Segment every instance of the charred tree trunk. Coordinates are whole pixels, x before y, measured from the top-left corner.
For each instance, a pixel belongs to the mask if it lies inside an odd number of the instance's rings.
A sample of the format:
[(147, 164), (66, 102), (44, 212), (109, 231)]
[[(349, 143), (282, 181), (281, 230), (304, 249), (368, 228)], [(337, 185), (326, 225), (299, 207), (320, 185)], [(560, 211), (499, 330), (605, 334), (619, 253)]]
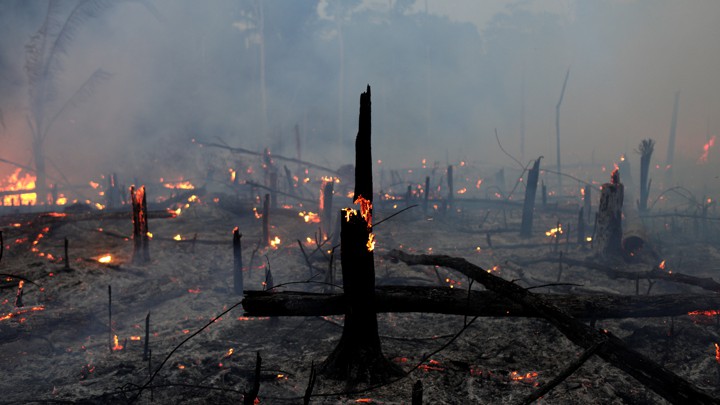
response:
[(584, 211), (584, 207), (581, 207), (578, 214), (577, 235), (577, 243), (582, 246), (585, 242), (585, 224)]
[(133, 186), (130, 189), (133, 214), (133, 235), (134, 247), (132, 260), (133, 264), (143, 264), (150, 262), (149, 247), (149, 233), (146, 196), (144, 185), (137, 189)]
[(373, 383), (382, 382), (401, 373), (400, 369), (383, 356), (378, 333), (377, 316), (374, 307), (375, 283), (372, 225), (372, 204), (373, 196), (371, 142), (371, 111), (370, 86), (361, 96), (360, 101), (359, 130), (356, 140), (356, 158), (354, 202), (360, 205), (360, 212), (352, 209), (345, 209), (345, 215), (341, 224), (341, 259), (344, 293), (348, 304), (342, 336), (338, 344), (322, 365), (321, 372), (329, 378), (344, 380), (352, 384), (363, 382)]
[(322, 238), (327, 238), (332, 231), (333, 202), (334, 184), (334, 178), (331, 177), (329, 180), (324, 180), (321, 187), (320, 194), (320, 203), (319, 201)]
[(655, 141), (651, 139), (646, 139), (641, 142), (638, 151), (641, 155), (640, 178), (640, 199), (638, 203), (638, 208), (641, 214), (647, 211), (647, 204), (651, 182), (649, 178), (649, 169), (651, 157), (654, 150)]
[(537, 159), (528, 173), (526, 187), (525, 199), (524, 201), (522, 219), (520, 237), (530, 238), (532, 234), (532, 226), (535, 200), (536, 198), (537, 185), (539, 176), (539, 167), (542, 156)]
[[(405, 313), (414, 312), (489, 317), (538, 317), (538, 314), (494, 292), (488, 291), (463, 291), (459, 289), (410, 286), (380, 286), (375, 289), (374, 311), (378, 313)], [(621, 295), (607, 294), (535, 294), (540, 298), (578, 319), (612, 319), (681, 316), (694, 311), (708, 311), (720, 308), (720, 297), (714, 294)], [(325, 294), (302, 292), (282, 292), (246, 291), (243, 306), (245, 316), (323, 316), (344, 314), (347, 310), (347, 297), (343, 294)]]
[(238, 227), (235, 227), (233, 231), (233, 270), (234, 292), (239, 295), (243, 294), (244, 289), (242, 252), (241, 247), (241, 238), (242, 234), (239, 233)]
[(596, 238), (594, 244), (597, 250), (606, 255), (620, 255), (622, 251), (622, 211), (624, 195), (624, 187), (619, 178), (619, 172), (616, 168), (611, 175), (611, 182), (603, 184), (598, 208), (597, 221)]

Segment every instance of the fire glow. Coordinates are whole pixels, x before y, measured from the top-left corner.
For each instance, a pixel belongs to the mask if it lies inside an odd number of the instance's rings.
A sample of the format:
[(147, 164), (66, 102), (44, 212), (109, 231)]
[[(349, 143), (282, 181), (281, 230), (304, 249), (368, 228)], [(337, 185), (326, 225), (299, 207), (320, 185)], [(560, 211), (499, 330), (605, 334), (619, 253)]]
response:
[(19, 310), (0, 316), (0, 321), (2, 321), (10, 319), (29, 312), (36, 311), (41, 311), (45, 309), (44, 306), (40, 305), (41, 306), (36, 306)]
[(100, 257), (96, 260), (100, 263), (107, 264), (112, 262), (112, 257), (110, 254), (106, 254), (106, 255)]
[(716, 136), (714, 134), (708, 141), (708, 142), (703, 145), (703, 152), (699, 158), (698, 161), (699, 164), (707, 163), (708, 159), (708, 155), (711, 148), (713, 147), (716, 140)]
[[(21, 176), (22, 169), (18, 168), (9, 176), (0, 182), (0, 191), (13, 191), (34, 190), (36, 186), (36, 177), (28, 173), (24, 173), (24, 176)], [(37, 201), (37, 194), (33, 192), (31, 193), (25, 193), (17, 195), (8, 195), (3, 197), (3, 205), (34, 205)]]
[(165, 183), (163, 184), (165, 188), (174, 189), (192, 190), (196, 187), (188, 181), (180, 181), (178, 182), (171, 182)]
[(298, 215), (303, 218), (306, 223), (318, 223), (320, 222), (320, 218), (318, 214), (317, 213), (301, 211)]
[(545, 232), (546, 236), (552, 237), (556, 237), (560, 234), (563, 234), (562, 226), (561, 224), (557, 224), (559, 225), (555, 228), (550, 229), (550, 230)]
[(124, 346), (120, 345), (119, 343), (119, 339), (117, 335), (114, 335), (113, 340), (113, 345), (112, 350), (114, 351), (118, 351), (123, 350)]

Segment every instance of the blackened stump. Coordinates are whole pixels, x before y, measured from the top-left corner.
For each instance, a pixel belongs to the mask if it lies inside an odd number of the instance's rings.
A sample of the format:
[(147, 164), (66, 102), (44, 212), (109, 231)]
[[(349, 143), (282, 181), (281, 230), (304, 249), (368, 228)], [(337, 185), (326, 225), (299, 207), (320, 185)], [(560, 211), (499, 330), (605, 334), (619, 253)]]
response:
[(133, 185), (130, 189), (133, 215), (133, 235), (134, 247), (132, 260), (133, 264), (144, 264), (150, 262), (149, 247), (149, 233), (146, 197), (144, 185), (137, 189)]
[(233, 270), (234, 292), (239, 295), (243, 295), (244, 286), (242, 270), (243, 264), (242, 260), (241, 239), (242, 234), (239, 233), (238, 227), (235, 227), (233, 231)]
[(532, 236), (532, 226), (534, 209), (539, 173), (539, 166), (542, 156), (535, 161), (532, 168), (528, 172), (526, 187), (525, 199), (524, 201), (520, 236), (523, 237), (528, 238)]
[(612, 174), (610, 183), (603, 184), (601, 191), (601, 195), (597, 214), (596, 239), (594, 243), (595, 248), (605, 255), (620, 255), (622, 252), (622, 210), (624, 195), (624, 185), (620, 183), (619, 172), (616, 168)]

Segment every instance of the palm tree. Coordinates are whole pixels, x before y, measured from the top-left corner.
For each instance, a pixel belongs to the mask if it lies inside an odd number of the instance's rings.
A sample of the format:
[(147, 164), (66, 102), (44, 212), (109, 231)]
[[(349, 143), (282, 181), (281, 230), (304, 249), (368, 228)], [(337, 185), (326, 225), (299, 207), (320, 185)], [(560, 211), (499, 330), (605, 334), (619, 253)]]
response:
[[(47, 203), (48, 194), (45, 143), (54, 123), (64, 113), (82, 103), (90, 97), (99, 83), (110, 78), (112, 74), (98, 67), (79, 87), (71, 96), (61, 101), (61, 95), (58, 91), (58, 82), (63, 69), (63, 57), (67, 55), (70, 45), (75, 37), (80, 26), (89, 19), (94, 17), (120, 2), (109, 0), (79, 0), (69, 8), (68, 3), (57, 0), (49, 0), (47, 10), (43, 24), (26, 45), (26, 57), (25, 66), (29, 87), (29, 111), (26, 119), (32, 135), (32, 146), (36, 183), (37, 200), (39, 204)], [(140, 2), (157, 17), (157, 12), (153, 6), (143, 0), (133, 0)]]

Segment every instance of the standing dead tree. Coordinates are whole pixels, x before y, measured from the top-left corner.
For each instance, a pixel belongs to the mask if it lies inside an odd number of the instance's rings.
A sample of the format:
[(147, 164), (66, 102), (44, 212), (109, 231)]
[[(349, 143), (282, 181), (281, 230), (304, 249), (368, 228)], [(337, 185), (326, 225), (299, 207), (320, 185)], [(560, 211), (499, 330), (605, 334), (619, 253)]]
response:
[(149, 247), (149, 239), (148, 216), (146, 196), (144, 185), (137, 189), (133, 185), (130, 190), (132, 206), (133, 224), (133, 247), (134, 245), (132, 260), (133, 264), (144, 264), (150, 262)]
[(360, 212), (346, 207), (341, 222), (341, 259), (344, 294), (348, 303), (342, 335), (336, 347), (321, 366), (321, 373), (330, 378), (348, 381), (350, 383), (368, 382), (373, 383), (386, 381), (402, 373), (398, 367), (384, 357), (379, 339), (377, 317), (374, 307), (375, 285), (374, 254), (374, 236), (372, 232), (372, 207), (373, 195), (371, 141), (371, 94), (369, 84), (366, 92), (361, 94), (360, 101), (359, 128), (356, 140), (356, 157), (354, 203), (360, 205)]
[(650, 162), (655, 145), (655, 141), (651, 139), (646, 139), (641, 141), (637, 152), (641, 155), (640, 178), (640, 199), (638, 202), (638, 210), (642, 213), (647, 212), (647, 204), (651, 183), (651, 179), (648, 179)]
[(596, 237), (594, 244), (597, 250), (606, 255), (619, 255), (622, 251), (622, 210), (624, 195), (624, 186), (620, 181), (619, 169), (615, 169), (612, 173), (611, 178), (611, 182), (603, 184), (597, 214)]
[(556, 106), (556, 118), (555, 122), (556, 130), (556, 147), (558, 179), (558, 195), (562, 195), (562, 177), (560, 142), (560, 110), (569, 76), (570, 68), (568, 68), (564, 80), (559, 100)]
[(532, 237), (532, 226), (538, 179), (539, 177), (539, 167), (542, 157), (541, 155), (534, 163), (532, 168), (528, 172), (525, 197), (523, 208), (520, 236), (526, 238)]

